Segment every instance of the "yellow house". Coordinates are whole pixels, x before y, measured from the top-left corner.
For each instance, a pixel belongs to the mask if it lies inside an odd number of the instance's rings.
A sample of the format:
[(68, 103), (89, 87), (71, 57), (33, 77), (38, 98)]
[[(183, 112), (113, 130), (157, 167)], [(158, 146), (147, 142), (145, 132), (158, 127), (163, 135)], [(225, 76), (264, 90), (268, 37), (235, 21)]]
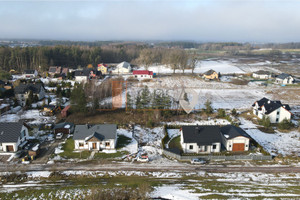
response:
[(219, 79), (219, 76), (217, 72), (211, 69), (210, 70), (204, 73), (203, 76), (205, 79), (213, 80), (214, 79)]
[(98, 64), (98, 66), (97, 70), (100, 71), (101, 71), (102, 74), (108, 74), (108, 66), (106, 64), (100, 63), (102, 64)]

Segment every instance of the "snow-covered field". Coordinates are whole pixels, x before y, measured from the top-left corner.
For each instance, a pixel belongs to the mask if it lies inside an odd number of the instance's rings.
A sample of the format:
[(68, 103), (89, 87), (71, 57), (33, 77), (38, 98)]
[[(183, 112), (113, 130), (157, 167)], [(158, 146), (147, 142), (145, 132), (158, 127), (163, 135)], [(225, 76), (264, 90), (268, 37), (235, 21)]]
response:
[(239, 118), (242, 124), (240, 127), (242, 128), (255, 140), (267, 151), (273, 155), (281, 154), (285, 156), (288, 155), (295, 155), (299, 156), (300, 154), (300, 142), (299, 140), (300, 136), (300, 132), (295, 131), (287, 132), (289, 133), (284, 133), (277, 131), (273, 134), (266, 133), (262, 132), (250, 121), (243, 118)]

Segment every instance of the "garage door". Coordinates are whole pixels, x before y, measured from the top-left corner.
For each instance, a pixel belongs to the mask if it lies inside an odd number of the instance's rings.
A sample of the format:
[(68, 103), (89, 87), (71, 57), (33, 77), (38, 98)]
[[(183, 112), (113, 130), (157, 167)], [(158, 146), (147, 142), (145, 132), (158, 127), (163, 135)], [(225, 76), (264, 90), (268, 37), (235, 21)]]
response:
[(234, 142), (232, 151), (244, 151), (244, 145), (245, 147), (244, 143), (235, 143)]
[(7, 152), (13, 152), (14, 150), (14, 149), (13, 145), (7, 145), (6, 148)]

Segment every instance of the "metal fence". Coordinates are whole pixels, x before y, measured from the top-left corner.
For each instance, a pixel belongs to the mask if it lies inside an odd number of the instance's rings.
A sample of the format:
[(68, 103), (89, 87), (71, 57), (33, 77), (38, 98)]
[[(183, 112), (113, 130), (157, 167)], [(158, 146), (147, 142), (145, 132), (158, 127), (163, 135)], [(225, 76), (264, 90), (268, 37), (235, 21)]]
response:
[(226, 161), (243, 160), (272, 160), (272, 156), (270, 155), (229, 155), (227, 156), (223, 155), (217, 156), (219, 155), (197, 155), (185, 156), (166, 150), (168, 149), (163, 149), (163, 153), (165, 156), (174, 158), (180, 161), (189, 161), (195, 158), (201, 158), (207, 160), (222, 160)]

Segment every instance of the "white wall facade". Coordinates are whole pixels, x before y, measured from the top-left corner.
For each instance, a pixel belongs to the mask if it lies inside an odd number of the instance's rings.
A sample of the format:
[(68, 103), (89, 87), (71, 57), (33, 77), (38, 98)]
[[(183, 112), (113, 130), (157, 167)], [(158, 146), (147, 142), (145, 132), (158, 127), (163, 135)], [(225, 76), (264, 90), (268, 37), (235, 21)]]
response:
[[(115, 149), (116, 147), (116, 140), (112, 139), (108, 139), (110, 140), (98, 141), (90, 141), (86, 142), (85, 140), (76, 140), (74, 141), (75, 147), (75, 149), (80, 150), (100, 150), (107, 149), (107, 150), (111, 149)], [(96, 149), (93, 149), (93, 143), (96, 143)], [(106, 145), (109, 141), (109, 146), (106, 146)], [(83, 146), (80, 146), (80, 144), (83, 144)]]
[(253, 78), (262, 79), (270, 79), (271, 77), (271, 75), (265, 74), (259, 74), (253, 73)]
[[(29, 138), (28, 129), (23, 125), (21, 130), (20, 132), (20, 136), (19, 136), (17, 141), (15, 142), (4, 143), (0, 144), (0, 150), (5, 151), (6, 153), (7, 149), (7, 146), (13, 146), (14, 150), (15, 153), (18, 149), (18, 146), (26, 140), (27, 140), (28, 136)], [(24, 134), (22, 138), (21, 139), (21, 135), (22, 131)]]
[(248, 151), (249, 149), (249, 143), (250, 139), (242, 136), (240, 136), (227, 140), (226, 138), (225, 141), (224, 147), (225, 146), (227, 151), (232, 151), (233, 147), (233, 144), (238, 143), (242, 143), (246, 146), (244, 146), (244, 151)]
[(80, 82), (78, 83), (85, 82), (87, 81), (87, 76), (75, 76), (75, 82)]

